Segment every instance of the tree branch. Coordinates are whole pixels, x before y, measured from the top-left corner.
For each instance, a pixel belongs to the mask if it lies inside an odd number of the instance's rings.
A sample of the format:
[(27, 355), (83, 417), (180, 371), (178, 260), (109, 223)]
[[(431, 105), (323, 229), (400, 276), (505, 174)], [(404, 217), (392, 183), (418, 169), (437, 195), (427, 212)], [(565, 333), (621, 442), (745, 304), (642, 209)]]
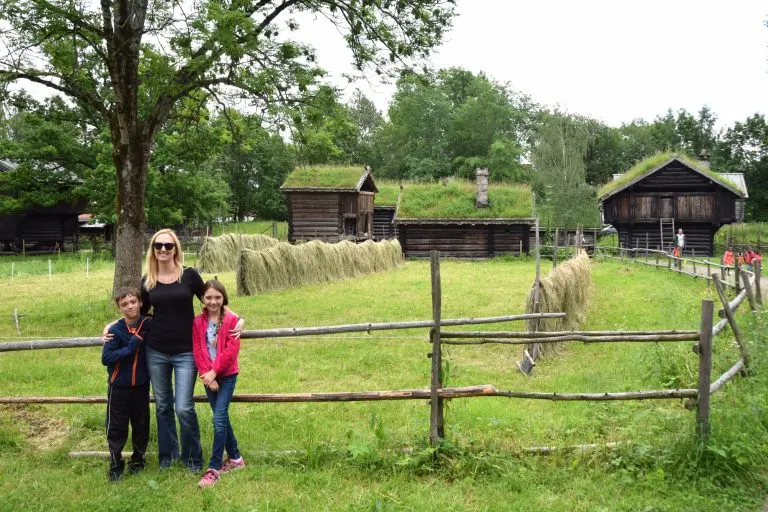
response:
[(23, 79), (40, 84), (73, 97), (102, 114), (108, 120), (110, 116), (110, 111), (98, 97), (92, 94), (82, 90), (72, 85), (63, 85), (50, 80), (44, 77), (52, 77), (62, 79), (64, 77), (49, 73), (23, 72), (0, 70), (0, 81), (8, 82)]

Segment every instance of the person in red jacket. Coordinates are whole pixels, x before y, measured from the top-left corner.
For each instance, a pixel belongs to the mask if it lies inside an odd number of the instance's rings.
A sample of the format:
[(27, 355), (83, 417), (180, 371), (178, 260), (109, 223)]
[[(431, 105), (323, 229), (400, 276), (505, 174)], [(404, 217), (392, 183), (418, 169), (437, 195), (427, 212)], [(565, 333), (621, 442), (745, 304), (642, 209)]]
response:
[[(203, 312), (194, 319), (192, 332), (194, 360), (205, 389), (213, 414), (214, 437), (211, 456), (208, 468), (199, 482), (199, 487), (210, 487), (216, 484), (222, 473), (244, 467), (245, 463), (239, 451), (237, 441), (229, 418), (228, 409), (234, 393), (238, 372), (238, 355), (241, 341), (231, 333), (240, 318), (228, 308), (228, 297), (224, 287), (218, 280), (210, 280), (203, 284), (202, 297), (204, 306)], [(228, 456), (228, 460), (223, 460), (225, 448)]]

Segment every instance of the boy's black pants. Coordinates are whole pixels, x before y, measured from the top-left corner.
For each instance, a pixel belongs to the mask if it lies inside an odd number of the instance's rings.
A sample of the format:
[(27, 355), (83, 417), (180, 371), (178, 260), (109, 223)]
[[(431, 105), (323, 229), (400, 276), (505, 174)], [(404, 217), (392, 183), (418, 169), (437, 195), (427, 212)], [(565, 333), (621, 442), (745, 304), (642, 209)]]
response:
[(133, 452), (130, 463), (143, 466), (145, 453), (148, 446), (150, 421), (149, 394), (149, 381), (145, 384), (133, 387), (121, 387), (109, 386), (106, 424), (107, 438), (110, 454), (110, 471), (117, 472), (122, 472), (124, 465), (121, 455), (123, 449), (127, 441), (129, 422), (132, 430), (132, 438)]

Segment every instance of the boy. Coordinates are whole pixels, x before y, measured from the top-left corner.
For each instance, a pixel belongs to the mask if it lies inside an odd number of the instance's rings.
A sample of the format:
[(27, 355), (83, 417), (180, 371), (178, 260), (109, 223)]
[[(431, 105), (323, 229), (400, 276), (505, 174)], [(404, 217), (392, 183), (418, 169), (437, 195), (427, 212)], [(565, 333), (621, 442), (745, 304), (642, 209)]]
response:
[(133, 453), (128, 466), (129, 473), (135, 473), (145, 468), (145, 455), (149, 437), (149, 381), (143, 341), (150, 320), (140, 315), (141, 302), (139, 291), (131, 288), (118, 289), (113, 297), (122, 317), (111, 326), (108, 332), (114, 336), (103, 345), (102, 362), (108, 369), (108, 393), (106, 431), (110, 454), (109, 481), (121, 480), (124, 469), (124, 462), (122, 458), (122, 450), (127, 441), (129, 421), (131, 425)]

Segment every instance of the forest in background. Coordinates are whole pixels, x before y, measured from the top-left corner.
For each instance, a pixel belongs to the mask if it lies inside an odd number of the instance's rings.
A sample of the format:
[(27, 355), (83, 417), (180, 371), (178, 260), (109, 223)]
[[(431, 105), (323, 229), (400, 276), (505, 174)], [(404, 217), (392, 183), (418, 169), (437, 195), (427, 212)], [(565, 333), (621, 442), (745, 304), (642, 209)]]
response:
[[(149, 226), (209, 223), (224, 219), (240, 220), (249, 216), (280, 220), (286, 217), (285, 199), (278, 188), (289, 171), (298, 165), (327, 164), (361, 164), (371, 166), (377, 178), (410, 181), (431, 181), (450, 176), (473, 178), (475, 167), (489, 167), (491, 181), (531, 184), (539, 202), (551, 215), (553, 225), (593, 224), (597, 207), (596, 188), (643, 158), (660, 151), (680, 151), (696, 157), (706, 150), (715, 171), (744, 173), (750, 196), (746, 208), (747, 221), (768, 220), (768, 128), (764, 115), (757, 113), (729, 127), (716, 128), (717, 114), (704, 105), (697, 113), (671, 109), (652, 120), (635, 119), (613, 127), (586, 116), (540, 106), (528, 95), (490, 77), (456, 67), (428, 73), (401, 74), (386, 113), (378, 111), (370, 99), (356, 89), (345, 101), (341, 91), (323, 85), (310, 103), (282, 107), (279, 115), (266, 117), (213, 103), (202, 94), (185, 99), (163, 126), (152, 148), (145, 211)], [(60, 201), (87, 201), (88, 211), (101, 220), (114, 222), (116, 189), (109, 128), (100, 118), (56, 95), (40, 101), (23, 91), (6, 92), (0, 105), (0, 157), (18, 164), (16, 170), (0, 173), (0, 212), (12, 212), (33, 204), (50, 205)]]

